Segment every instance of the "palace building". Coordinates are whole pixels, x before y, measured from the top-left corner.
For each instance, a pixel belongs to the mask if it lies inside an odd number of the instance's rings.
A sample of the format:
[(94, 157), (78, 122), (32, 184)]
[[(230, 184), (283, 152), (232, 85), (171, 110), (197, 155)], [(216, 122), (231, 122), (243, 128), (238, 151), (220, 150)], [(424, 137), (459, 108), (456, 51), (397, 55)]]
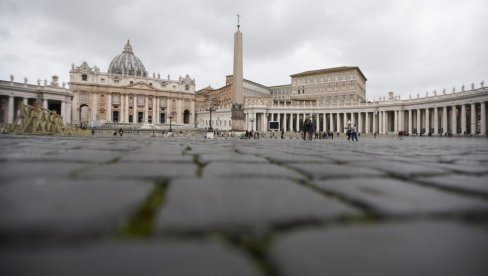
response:
[(194, 126), (195, 114), (195, 80), (188, 75), (175, 80), (171, 80), (169, 74), (167, 78), (162, 78), (160, 74), (153, 73), (151, 77), (141, 61), (134, 53), (131, 45), (128, 40), (122, 53), (113, 58), (106, 73), (101, 71), (97, 66), (90, 67), (85, 61), (79, 66), (72, 65), (70, 72), (70, 89), (74, 95), (72, 107), (73, 123), (90, 123), (99, 125), (104, 123), (164, 125), (169, 124), (171, 119), (173, 124), (184, 126)]

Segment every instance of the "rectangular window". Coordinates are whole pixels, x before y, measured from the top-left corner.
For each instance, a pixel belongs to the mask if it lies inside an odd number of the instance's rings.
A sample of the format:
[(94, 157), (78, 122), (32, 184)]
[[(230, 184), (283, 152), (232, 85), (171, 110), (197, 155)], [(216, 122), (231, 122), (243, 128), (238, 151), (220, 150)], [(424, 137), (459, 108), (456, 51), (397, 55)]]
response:
[(119, 84), (119, 80), (117, 79), (115, 79), (114, 82), (114, 84)]
[(189, 85), (185, 85), (185, 91), (189, 91)]
[(86, 74), (82, 74), (82, 81), (87, 81), (87, 75)]
[(133, 83), (133, 81), (130, 81), (130, 85), (134, 84)]

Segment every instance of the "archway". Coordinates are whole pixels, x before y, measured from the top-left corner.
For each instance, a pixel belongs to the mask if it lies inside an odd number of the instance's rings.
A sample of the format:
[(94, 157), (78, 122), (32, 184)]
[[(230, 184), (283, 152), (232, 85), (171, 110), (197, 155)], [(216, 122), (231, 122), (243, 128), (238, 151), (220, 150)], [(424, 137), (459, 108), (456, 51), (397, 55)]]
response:
[(89, 121), (89, 109), (88, 105), (84, 104), (81, 104), (79, 110), (79, 122), (82, 123), (88, 123)]
[(189, 124), (190, 122), (190, 112), (189, 110), (185, 110), (183, 114), (183, 123), (185, 124)]

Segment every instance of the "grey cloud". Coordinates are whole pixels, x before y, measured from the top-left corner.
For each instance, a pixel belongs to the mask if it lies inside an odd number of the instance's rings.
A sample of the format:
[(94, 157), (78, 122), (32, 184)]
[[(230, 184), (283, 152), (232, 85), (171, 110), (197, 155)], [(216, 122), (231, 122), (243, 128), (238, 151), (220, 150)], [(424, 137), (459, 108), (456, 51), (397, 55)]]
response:
[(39, 1), (17, 0), (2, 0), (0, 4), (0, 79), (7, 79), (11, 72), (19, 76), (31, 73), (30, 79), (45, 78), (56, 73), (67, 82), (70, 64), (85, 61), (106, 70), (112, 58), (121, 52), (126, 39), (130, 39), (136, 54), (144, 63), (149, 71), (174, 76), (189, 74), (195, 77), (199, 88), (209, 85), (216, 87), (223, 85), (225, 75), (232, 73), (233, 34), (236, 28), (235, 14), (242, 13), (242, 30), (244, 37), (244, 51), (245, 77), (267, 85), (290, 83), (289, 75), (300, 71), (343, 65), (358, 65), (368, 78), (368, 98), (379, 97), (392, 90), (405, 95), (470, 82), (479, 82), (488, 73), (488, 65), (482, 60), (488, 47), (488, 38), (482, 35), (488, 32), (488, 23), (483, 18), (488, 2), (481, 0), (469, 0), (461, 2), (453, 0), (413, 1), (359, 0), (333, 1), (307, 0), (238, 1), (218, 0), (190, 1), (168, 0), (105, 0), (68, 1), (44, 0)]

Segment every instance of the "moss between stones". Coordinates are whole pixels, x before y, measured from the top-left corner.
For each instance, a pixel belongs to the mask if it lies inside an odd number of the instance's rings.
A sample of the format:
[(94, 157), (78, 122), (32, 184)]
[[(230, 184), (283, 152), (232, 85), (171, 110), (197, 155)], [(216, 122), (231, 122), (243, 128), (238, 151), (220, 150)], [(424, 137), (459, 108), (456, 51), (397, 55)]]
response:
[(122, 227), (119, 231), (119, 236), (123, 238), (146, 238), (150, 237), (153, 231), (153, 223), (157, 212), (163, 204), (169, 181), (163, 180), (165, 181), (159, 181), (155, 183), (154, 187), (144, 202), (139, 206), (137, 210), (134, 214), (129, 220), (127, 224)]

